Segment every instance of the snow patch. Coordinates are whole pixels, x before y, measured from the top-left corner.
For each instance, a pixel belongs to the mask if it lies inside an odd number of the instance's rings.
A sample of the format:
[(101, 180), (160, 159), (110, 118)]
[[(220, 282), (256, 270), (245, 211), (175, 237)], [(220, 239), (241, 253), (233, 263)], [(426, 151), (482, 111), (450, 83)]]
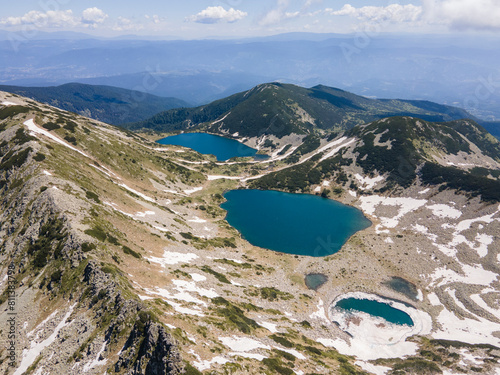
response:
[(259, 325), (265, 328), (271, 332), (272, 333), (276, 333), (278, 332), (277, 327), (277, 325), (269, 322), (258, 322)]
[(439, 306), (441, 303), (438, 297), (435, 293), (431, 293), (427, 295), (429, 302), (432, 306)]
[[(212, 121), (212, 125), (222, 122), (231, 112), (228, 113), (222, 118), (213, 122)], [(234, 133), (237, 134), (232, 136), (238, 136), (238, 133)]]
[(322, 299), (320, 299), (318, 304), (317, 307), (317, 311), (309, 315), (310, 318), (315, 319), (324, 320), (328, 322), (328, 323), (332, 323), (331, 322), (328, 318), (325, 312), (324, 305), (324, 303)]
[(493, 219), (493, 216), (500, 212), (500, 204), (497, 210), (497, 211), (489, 215), (486, 215), (478, 218), (466, 220), (464, 220), (460, 222), (456, 225), (456, 230), (459, 232), (466, 231), (464, 230), (470, 229), (471, 225), (476, 222), (483, 222), (489, 224), (496, 220), (496, 221), (500, 221), (500, 219), (499, 218)]
[(437, 240), (437, 235), (430, 233), (428, 228), (424, 226), (419, 224), (412, 225), (414, 230), (425, 235), (435, 243)]
[(213, 298), (219, 297), (218, 293), (216, 293), (214, 289), (206, 289), (197, 287), (196, 282), (187, 281), (183, 280), (173, 280), (173, 284), (174, 284), (176, 289), (180, 292), (193, 292), (205, 297), (212, 299)]
[(83, 371), (83, 372), (87, 372), (93, 368), (99, 366), (103, 366), (107, 363), (107, 359), (99, 360), (100, 357), (103, 352), (104, 352), (107, 342), (105, 341), (102, 346), (100, 350), (97, 354), (95, 359), (89, 363), (84, 366)]
[(114, 210), (121, 213), (126, 216), (133, 218), (133, 215), (125, 212), (121, 210), (118, 209), (116, 204), (112, 202), (109, 202), (105, 201), (104, 204), (109, 206)]
[(500, 339), (494, 336), (494, 332), (499, 331), (500, 329), (500, 324), (488, 320), (478, 316), (474, 319), (459, 317), (445, 308), (443, 308), (436, 320), (441, 325), (440, 329), (432, 333), (432, 336), (437, 339), (453, 340), (465, 342), (472, 344), (490, 344), (496, 346), (500, 346)]
[(296, 350), (292, 349), (288, 349), (280, 347), (274, 346), (274, 348), (288, 353), (291, 354), (297, 358), (302, 360), (306, 360), (307, 358), (301, 353)]
[(202, 282), (207, 280), (207, 278), (203, 275), (195, 273), (190, 274), (190, 275), (195, 282)]
[(180, 263), (189, 263), (193, 260), (197, 259), (198, 255), (191, 253), (184, 253), (165, 251), (162, 258), (156, 257), (146, 258), (150, 261), (164, 266), (169, 265), (174, 265)]
[(122, 187), (131, 192), (141, 197), (145, 200), (151, 202), (155, 202), (155, 200), (153, 198), (149, 197), (144, 194), (133, 189), (123, 183), (117, 185), (121, 187)]
[(362, 368), (364, 370), (372, 374), (379, 375), (385, 375), (391, 368), (389, 367), (374, 365), (370, 363), (362, 361), (356, 361), (355, 364)]
[(359, 181), (361, 185), (361, 189), (366, 190), (371, 190), (378, 183), (384, 180), (384, 177), (380, 176), (374, 177), (375, 178), (364, 177), (358, 174), (355, 174), (355, 178)]
[(213, 360), (197, 361), (193, 362), (193, 364), (199, 371), (203, 371), (208, 369), (214, 364), (220, 364), (222, 365), (230, 361), (225, 358), (221, 356), (217, 356), (212, 359)]
[(266, 349), (270, 351), (271, 347), (251, 338), (245, 337), (231, 336), (233, 337), (219, 337), (219, 339), (225, 346), (229, 347), (232, 351), (239, 352), (248, 352), (257, 349)]
[(185, 194), (190, 195), (196, 192), (203, 190), (203, 187), (196, 187), (196, 188), (185, 190), (184, 191)]
[(21, 362), (19, 366), (14, 373), (14, 375), (20, 375), (24, 373), (33, 363), (36, 359), (46, 347), (50, 346), (56, 339), (61, 329), (70, 324), (66, 322), (72, 313), (76, 304), (71, 305), (69, 310), (60, 322), (56, 327), (51, 335), (46, 339), (39, 343), (33, 340), (30, 344), (30, 348), (23, 350), (22, 358)]
[(408, 198), (393, 198), (374, 195), (369, 196), (364, 196), (360, 197), (361, 207), (362, 210), (369, 215), (377, 217), (375, 214), (376, 209), (380, 206), (399, 206), (399, 210), (397, 215), (392, 217), (385, 217), (379, 216), (381, 223), (376, 229), (378, 233), (387, 233), (380, 230), (380, 227), (390, 228), (394, 228), (398, 225), (401, 218), (407, 214), (420, 208), (426, 204), (427, 200)]
[(68, 144), (68, 143), (57, 137), (55, 135), (44, 129), (39, 127), (35, 124), (33, 119), (31, 119), (24, 122), (24, 124), (28, 129), (31, 133), (33, 135), (41, 134), (66, 147), (81, 154), (86, 157), (88, 157), (88, 155), (80, 150)]
[(459, 274), (451, 269), (443, 268), (437, 268), (433, 273), (429, 275), (432, 281), (430, 285), (438, 287), (451, 283), (457, 282), (472, 285), (479, 285), (488, 286), (496, 280), (498, 276), (497, 274), (491, 271), (484, 270), (481, 265), (471, 266), (462, 264), (462, 269), (463, 275)]
[(231, 356), (239, 356), (244, 358), (255, 359), (259, 361), (261, 361), (264, 359), (268, 358), (269, 357), (259, 354), (252, 353), (238, 352), (231, 352), (227, 354)]
[(210, 181), (221, 179), (238, 180), (239, 180), (242, 178), (237, 176), (232, 176), (214, 175), (208, 175), (207, 178)]
[(105, 170), (93, 164), (88, 164), (92, 167), (104, 174), (111, 178), (112, 177), (110, 173), (109, 173)]
[(485, 257), (488, 253), (488, 246), (492, 244), (494, 239), (493, 236), (492, 236), (485, 234), (477, 234), (475, 239), (479, 244), (479, 246), (475, 247), (475, 249), (480, 257)]
[(433, 214), (441, 218), (447, 218), (458, 219), (462, 214), (462, 212), (454, 208), (444, 204), (433, 204), (435, 205), (428, 206), (426, 207), (433, 211)]
[(208, 221), (203, 219), (202, 219), (198, 217), (193, 218), (195, 219), (188, 220), (188, 222), (199, 223), (205, 223)]
[(500, 309), (495, 309), (486, 304), (486, 303), (480, 295), (485, 294), (489, 292), (497, 292), (493, 289), (484, 289), (481, 294), (475, 294), (470, 296), (470, 299), (474, 302), (480, 307), (497, 318), (498, 319), (500, 319)]
[[(355, 139), (352, 139), (347, 142), (335, 148), (323, 156), (320, 160), (321, 161), (322, 161), (329, 158), (333, 156), (341, 149), (355, 142)], [(348, 138), (344, 137), (343, 137), (338, 140), (331, 143), (325, 146), (321, 149), (316, 152), (315, 155), (324, 151), (325, 150), (345, 141)]]

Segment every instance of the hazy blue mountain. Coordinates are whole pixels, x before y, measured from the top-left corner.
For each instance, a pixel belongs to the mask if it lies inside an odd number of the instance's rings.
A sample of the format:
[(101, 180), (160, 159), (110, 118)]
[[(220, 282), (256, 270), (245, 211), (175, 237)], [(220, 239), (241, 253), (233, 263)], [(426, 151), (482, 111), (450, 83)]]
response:
[[(89, 84), (102, 84), (136, 90), (145, 91), (159, 96), (168, 97), (174, 96), (193, 104), (205, 104), (218, 99), (252, 88), (258, 84), (266, 81), (266, 78), (240, 72), (228, 71), (217, 72), (205, 71), (187, 71), (167, 74), (145, 72), (128, 74), (116, 76), (92, 78), (80, 80)], [(145, 89), (144, 81), (147, 83), (147, 89)]]
[(5, 91), (31, 98), (50, 105), (108, 123), (117, 125), (133, 121), (140, 121), (167, 109), (190, 106), (187, 102), (176, 98), (164, 98), (138, 91), (134, 91), (110, 86), (98, 86), (76, 83), (71, 83), (53, 87), (36, 87), (0, 86), (0, 91)]
[[(498, 45), (498, 38), (461, 38), (454, 36), (424, 35), (380, 35), (375, 38), (369, 38), (362, 43), (352, 35), (292, 33), (269, 37), (231, 40), (211, 40), (171, 41), (138, 40), (104, 39), (26, 40), (14, 47), (7, 41), (0, 41), (0, 83), (32, 86), (73, 82), (110, 85), (139, 90), (162, 96), (175, 96), (187, 101), (202, 104), (254, 86), (260, 83), (277, 81), (311, 87), (320, 84), (341, 88), (357, 94), (379, 98), (396, 97), (407, 99), (422, 99), (462, 107), (484, 120), (496, 120), (500, 117), (498, 84), (500, 51), (493, 46)], [(155, 84), (146, 86), (140, 82), (146, 76), (154, 79)]]
[(480, 124), (489, 132), (496, 137), (500, 139), (500, 121), (493, 122), (481, 121)]

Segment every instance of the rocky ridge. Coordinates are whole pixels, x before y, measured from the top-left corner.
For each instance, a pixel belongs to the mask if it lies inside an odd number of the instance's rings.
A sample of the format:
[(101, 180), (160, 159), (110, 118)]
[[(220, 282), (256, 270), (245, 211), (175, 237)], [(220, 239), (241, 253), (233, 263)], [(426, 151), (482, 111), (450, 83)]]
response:
[[(367, 127), (358, 132), (304, 139), (280, 156), (277, 148), (270, 160), (256, 163), (246, 159), (221, 163), (192, 151), (176, 147), (162, 147), (133, 134), (18, 97), (2, 94), (1, 101), (22, 105), (2, 105), (2, 162), (2, 261), (11, 260), (16, 267), (19, 345), (18, 360), (37, 372), (92, 373), (148, 373), (205, 371), (212, 373), (389, 373), (425, 371), (436, 372), (474, 371), (480, 366), (484, 374), (494, 374), (500, 356), (498, 338), (498, 234), (500, 222), (499, 203), (444, 185), (450, 182), (422, 181), (419, 169), (424, 161), (445, 167), (457, 144), (438, 143), (422, 148), (427, 154), (415, 164), (415, 178), (408, 186), (388, 177), (399, 169), (369, 173), (359, 160), (366, 144), (386, 150), (398, 144), (393, 132)], [(353, 236), (339, 253), (321, 258), (291, 256), (253, 247), (224, 221), (224, 211), (219, 208), (225, 189), (282, 182), (278, 189), (324, 195), (358, 207), (372, 220), (374, 226)], [(402, 301), (430, 318), (431, 323), (395, 344), (379, 343), (374, 348), (378, 356), (357, 352), (358, 338), (332, 323), (331, 302), (348, 293), (364, 293)], [(486, 178), (494, 182), (498, 159), (483, 152), (485, 146), (476, 144), (475, 163), (489, 162)], [(418, 298), (390, 288), (388, 281), (398, 276), (416, 287)], [(315, 291), (306, 288), (303, 276), (314, 272), (328, 275), (328, 282)], [(302, 170), (320, 172), (296, 187), (289, 182), (304, 174)], [(3, 351), (2, 370), (12, 370)], [(456, 165), (464, 173), (472, 168)], [(0, 276), (9, 273), (5, 266)]]

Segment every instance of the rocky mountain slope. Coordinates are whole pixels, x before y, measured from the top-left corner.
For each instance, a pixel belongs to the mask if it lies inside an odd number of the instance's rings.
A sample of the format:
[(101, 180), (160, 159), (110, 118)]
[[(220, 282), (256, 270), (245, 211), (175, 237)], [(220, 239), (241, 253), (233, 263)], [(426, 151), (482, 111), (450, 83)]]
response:
[(292, 134), (307, 134), (313, 129), (336, 131), (351, 128), (356, 125), (391, 116), (413, 116), (432, 121), (445, 121), (472, 117), (465, 111), (457, 108), (424, 101), (396, 100), (376, 100), (363, 97), (341, 90), (320, 85), (309, 89), (289, 84), (270, 83), (259, 85), (248, 91), (233, 95), (201, 107), (191, 108), (175, 109), (158, 114), (149, 119), (139, 123), (126, 125), (128, 129), (150, 129), (165, 132), (198, 128), (214, 133), (230, 135), (236, 133), (243, 137), (258, 137), (262, 135), (272, 135), (280, 138)]
[[(10, 373), (128, 373), (248, 374), (471, 373), (496, 374), (500, 357), (499, 258), (500, 205), (498, 197), (500, 168), (499, 143), (472, 120), (436, 123), (410, 117), (382, 119), (336, 134), (314, 129), (306, 136), (282, 138), (267, 160), (240, 159), (225, 163), (184, 148), (153, 144), (154, 135), (132, 133), (6, 93), (0, 93), (0, 213), (0, 278), (2, 335), (13, 329), (13, 348), (0, 349), (0, 371)], [(339, 253), (323, 257), (294, 256), (251, 246), (224, 219), (222, 192), (239, 187), (259, 187), (323, 195), (360, 208), (374, 225), (352, 236)], [(332, 307), (336, 300), (351, 295), (394, 301), (415, 320), (415, 327), (396, 328), (365, 316), (344, 316)], [(323, 273), (329, 280), (316, 291), (306, 287), (303, 276), (313, 273)]]
[[(91, 85), (79, 83), (69, 83), (60, 86), (42, 87), (28, 87), (0, 85), (0, 90), (16, 94), (33, 99), (37, 101), (51, 105), (64, 110), (77, 113), (84, 116), (104, 122), (117, 125), (130, 122), (141, 121), (150, 117), (159, 112), (175, 108), (190, 106), (186, 101), (170, 97), (165, 98), (139, 91), (101, 85)], [(144, 86), (154, 85), (155, 81), (145, 77), (142, 86), (137, 87), (142, 90)]]

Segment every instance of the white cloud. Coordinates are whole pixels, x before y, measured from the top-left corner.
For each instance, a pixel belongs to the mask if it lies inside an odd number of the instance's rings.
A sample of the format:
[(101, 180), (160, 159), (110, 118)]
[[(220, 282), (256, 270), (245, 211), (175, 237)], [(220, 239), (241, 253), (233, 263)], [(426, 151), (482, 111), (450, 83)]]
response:
[(408, 5), (392, 4), (384, 7), (370, 6), (365, 6), (360, 8), (356, 8), (349, 4), (345, 4), (342, 9), (337, 12), (327, 8), (327, 12), (336, 16), (350, 16), (358, 19), (367, 21), (400, 23), (405, 22), (414, 22), (418, 20), (422, 13), (422, 7), (409, 4)]
[(423, 0), (424, 19), (428, 22), (441, 23), (447, 24), (453, 29), (500, 30), (500, 3), (496, 0)]
[(200, 23), (211, 24), (221, 22), (227, 22), (232, 23), (242, 19), (248, 15), (248, 13), (232, 8), (226, 10), (221, 6), (216, 6), (212, 7), (209, 7), (195, 15), (188, 18), (189, 21)]
[(75, 17), (72, 10), (61, 10), (44, 12), (33, 10), (19, 17), (10, 17), (0, 20), (0, 25), (11, 26), (29, 25), (39, 28), (57, 28), (83, 26), (88, 27), (93, 27), (104, 22), (109, 17), (101, 10), (95, 7), (84, 10), (81, 17)]
[(138, 23), (131, 19), (119, 16), (115, 25), (111, 28), (115, 31), (139, 31), (144, 29), (144, 25)]
[(306, 9), (314, 5), (314, 4), (318, 4), (323, 2), (323, 0), (306, 0), (304, 5), (303, 8)]
[(73, 15), (72, 11), (70, 10), (51, 11), (43, 12), (33, 10), (19, 17), (10, 17), (0, 20), (0, 25), (10, 26), (29, 25), (41, 28), (43, 27), (54, 28), (61, 27), (76, 26), (78, 22)]
[[(298, 17), (301, 13), (297, 11), (295, 12), (287, 12), (289, 5), (289, 0), (277, 0), (277, 4), (275, 8), (271, 10), (263, 16), (259, 23), (262, 25), (272, 25), (277, 24), (285, 20), (294, 18)], [(310, 5), (305, 4), (308, 6)]]
[(96, 25), (104, 22), (108, 17), (108, 15), (102, 10), (98, 8), (94, 7), (93, 8), (89, 8), (84, 10), (82, 14), (81, 22), (85, 25), (96, 26)]
[(366, 6), (358, 8), (346, 3), (340, 10), (326, 9), (325, 12), (335, 16), (349, 16), (370, 23), (408, 23), (420, 26), (425, 24), (430, 25), (444, 25), (451, 29), (455, 29), (464, 30), (468, 29), (479, 30), (500, 30), (500, 5), (497, 0), (422, 0), (422, 6), (410, 4), (405, 5), (395, 4), (391, 4), (387, 6)]

